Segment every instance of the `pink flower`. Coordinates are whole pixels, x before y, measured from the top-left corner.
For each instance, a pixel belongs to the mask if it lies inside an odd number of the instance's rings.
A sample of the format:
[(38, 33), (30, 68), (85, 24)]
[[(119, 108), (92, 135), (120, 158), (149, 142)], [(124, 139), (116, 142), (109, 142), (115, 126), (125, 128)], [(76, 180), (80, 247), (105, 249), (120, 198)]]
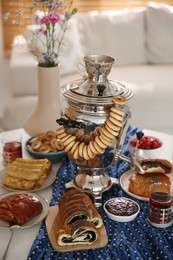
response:
[(57, 12), (49, 12), (51, 13), (47, 13), (49, 14), (45, 16), (40, 20), (40, 24), (53, 23), (57, 23), (61, 21), (61, 19)]

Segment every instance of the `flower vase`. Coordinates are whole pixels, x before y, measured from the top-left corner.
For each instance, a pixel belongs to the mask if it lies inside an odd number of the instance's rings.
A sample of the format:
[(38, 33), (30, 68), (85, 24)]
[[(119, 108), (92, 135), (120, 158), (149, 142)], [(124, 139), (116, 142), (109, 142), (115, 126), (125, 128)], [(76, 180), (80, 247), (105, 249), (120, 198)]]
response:
[(58, 127), (58, 125), (55, 120), (61, 117), (61, 100), (60, 95), (59, 72), (59, 66), (53, 67), (42, 67), (38, 66), (37, 71), (38, 69), (38, 99), (36, 107), (34, 111), (29, 116), (26, 120), (24, 124), (24, 128), (29, 135), (34, 136), (39, 133), (41, 133), (45, 132), (49, 130), (55, 131)]

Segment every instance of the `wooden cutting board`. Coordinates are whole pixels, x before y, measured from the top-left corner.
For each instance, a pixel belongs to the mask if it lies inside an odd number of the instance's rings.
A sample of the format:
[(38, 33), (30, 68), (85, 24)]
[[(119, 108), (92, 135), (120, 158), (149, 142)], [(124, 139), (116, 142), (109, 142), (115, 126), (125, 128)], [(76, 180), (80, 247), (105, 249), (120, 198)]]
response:
[(49, 239), (54, 250), (61, 252), (65, 252), (88, 249), (92, 249), (104, 247), (108, 244), (108, 238), (104, 224), (101, 228), (98, 229), (98, 239), (93, 244), (89, 245), (68, 245), (62, 246), (58, 245), (56, 238), (57, 238), (57, 233), (61, 226), (61, 220), (59, 214), (59, 207), (57, 206), (52, 206), (51, 208), (50, 206), (49, 212), (45, 221), (46, 226)]

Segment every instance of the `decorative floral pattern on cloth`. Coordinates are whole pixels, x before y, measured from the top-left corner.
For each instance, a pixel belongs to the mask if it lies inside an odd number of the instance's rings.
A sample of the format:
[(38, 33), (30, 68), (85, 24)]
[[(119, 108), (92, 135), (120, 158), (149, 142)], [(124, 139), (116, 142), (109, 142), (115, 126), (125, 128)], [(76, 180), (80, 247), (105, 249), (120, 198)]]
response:
[[(61, 253), (54, 250), (51, 245), (46, 231), (45, 222), (43, 222), (29, 253), (28, 260), (50, 259), (63, 260), (89, 260), (93, 259), (106, 260), (119, 260), (128, 259), (132, 260), (136, 259), (140, 260), (167, 259), (173, 259), (173, 226), (163, 229), (152, 227), (147, 219), (148, 202), (140, 201), (133, 198), (135, 200), (139, 203), (141, 210), (136, 219), (130, 222), (125, 223), (115, 222), (109, 219), (104, 212), (102, 207), (98, 210), (103, 219), (108, 235), (108, 243), (107, 247), (94, 249)], [(57, 205), (60, 198), (65, 190), (65, 184), (73, 179), (76, 173), (76, 167), (71, 160), (67, 159), (61, 166), (57, 175), (57, 178), (54, 184), (52, 199), (49, 206)], [(124, 161), (120, 161), (109, 168), (106, 173), (110, 176), (119, 178), (123, 173), (127, 171), (130, 167), (128, 163)], [(121, 188), (117, 186), (113, 186), (109, 191), (103, 193), (103, 203), (110, 198), (117, 196), (123, 196), (131, 198), (127, 194), (123, 192)], [(129, 139), (140, 129), (130, 126), (125, 139), (123, 149), (123, 153), (128, 156), (130, 156), (128, 148)]]

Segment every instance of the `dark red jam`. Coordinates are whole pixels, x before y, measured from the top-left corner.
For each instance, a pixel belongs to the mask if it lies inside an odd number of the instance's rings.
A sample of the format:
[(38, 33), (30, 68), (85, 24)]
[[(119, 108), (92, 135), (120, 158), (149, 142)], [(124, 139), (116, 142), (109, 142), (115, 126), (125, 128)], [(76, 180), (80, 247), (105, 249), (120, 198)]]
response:
[(108, 212), (114, 215), (121, 216), (130, 216), (134, 214), (138, 211), (138, 207), (136, 203), (128, 199), (124, 198), (114, 198), (116, 199), (111, 199), (105, 204), (105, 208), (106, 208)]

